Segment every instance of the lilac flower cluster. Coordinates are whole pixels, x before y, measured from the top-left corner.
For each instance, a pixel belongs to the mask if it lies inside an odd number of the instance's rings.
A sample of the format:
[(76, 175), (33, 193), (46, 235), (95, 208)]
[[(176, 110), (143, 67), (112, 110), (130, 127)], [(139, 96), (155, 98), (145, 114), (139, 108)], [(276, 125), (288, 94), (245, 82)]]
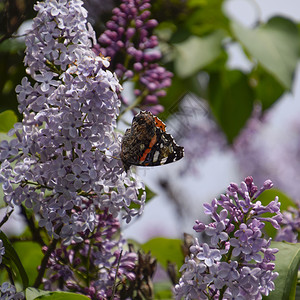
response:
[[(165, 89), (171, 85), (171, 81), (172, 73), (168, 71), (157, 63), (161, 56), (161, 52), (157, 49), (158, 43), (157, 36), (150, 34), (157, 25), (157, 21), (150, 18), (150, 0), (122, 0), (120, 7), (114, 9), (112, 19), (106, 25), (106, 29), (103, 34), (99, 37), (99, 44), (96, 48), (97, 51), (111, 58), (111, 64), (120, 79), (121, 83), (130, 80), (134, 82), (135, 86), (134, 92), (136, 100), (129, 106), (133, 108), (139, 106), (142, 110), (146, 109), (156, 114), (162, 111), (163, 107), (158, 104), (158, 98), (166, 95)], [(129, 101), (123, 97), (123, 102), (127, 105)]]
[(0, 299), (16, 300), (23, 299), (24, 299), (24, 296), (22, 292), (17, 292), (15, 286), (7, 282), (5, 282), (1, 285), (0, 286)]
[[(299, 200), (299, 194), (300, 190), (298, 185), (293, 183), (300, 181), (300, 175), (299, 171), (300, 165), (300, 143), (298, 138), (300, 133), (300, 123), (297, 116), (297, 119), (289, 121), (292, 123), (283, 132), (289, 132), (289, 135), (283, 137), (282, 143), (275, 147), (277, 136), (272, 136), (271, 140), (265, 138), (265, 132), (267, 123), (262, 123), (260, 119), (253, 119), (252, 124), (253, 129), (252, 133), (248, 131), (243, 132), (238, 144), (235, 148), (236, 156), (240, 164), (242, 170), (248, 174), (250, 173), (258, 179), (255, 180), (262, 183), (262, 178), (272, 175), (272, 179), (275, 186), (288, 194), (291, 198)], [(270, 110), (265, 117), (266, 120), (276, 120), (277, 114), (276, 110)], [(281, 131), (277, 132), (278, 137), (282, 136)]]
[[(114, 75), (106, 69), (110, 64), (106, 58), (95, 55), (91, 48), (95, 35), (91, 27), (86, 21), (87, 13), (81, 0), (46, 0), (35, 5), (35, 10), (39, 12), (33, 22), (32, 30), (27, 34), (25, 62), (27, 66), (27, 72), (35, 82), (32, 86), (27, 77), (23, 78), (21, 85), (17, 86), (19, 109), (23, 114), (22, 123), (18, 123), (10, 133), (17, 135), (16, 139), (1, 142), (0, 147), (1, 166), (0, 171), (0, 182), (2, 182), (5, 202), (11, 206), (23, 204), (39, 216), (39, 225), (56, 238), (61, 237), (69, 244), (72, 240), (81, 241), (79, 233), (88, 229), (92, 231), (97, 224), (96, 211), (107, 209), (115, 217), (123, 210), (127, 223), (134, 216), (142, 212), (145, 200), (144, 185), (133, 176), (128, 177), (119, 159), (120, 147), (120, 137), (114, 133), (120, 102), (116, 92), (122, 88)], [(140, 209), (130, 208), (132, 202)]]
[[(298, 137), (300, 133), (300, 123), (298, 119), (293, 121), (288, 130), (289, 136), (278, 147), (274, 147), (273, 140), (266, 139), (265, 132), (269, 125), (268, 121), (274, 118), (274, 111), (262, 112), (261, 106), (255, 105), (253, 112), (246, 125), (235, 139), (232, 148), (224, 147), (227, 142), (225, 136), (217, 126), (215, 121), (207, 118), (204, 122), (186, 127), (182, 134), (183, 138), (181, 142), (185, 148), (186, 159), (185, 159), (187, 166), (184, 166), (183, 175), (188, 170), (196, 170), (195, 161), (205, 158), (213, 151), (221, 151), (225, 149), (229, 151), (233, 150), (234, 157), (237, 162), (241, 176), (252, 174), (258, 185), (262, 185), (265, 179), (272, 176), (272, 180), (276, 187), (287, 193), (292, 198), (297, 199), (299, 194), (299, 186), (293, 183), (300, 181), (300, 175), (299, 171), (300, 165), (300, 143)], [(182, 113), (189, 114), (184, 109)]]
[(284, 210), (282, 214), (283, 216), (283, 221), (281, 222), (281, 226), (279, 230), (277, 231), (276, 240), (279, 241), (284, 241), (292, 243), (297, 243), (299, 242), (300, 220), (300, 203), (298, 202), (296, 203), (297, 207), (289, 207), (285, 212)]
[(79, 244), (72, 243), (69, 247), (63, 245), (52, 253), (48, 262), (48, 266), (47, 277), (43, 279), (45, 290), (51, 290), (58, 283), (60, 290), (70, 291), (83, 294), (88, 296), (92, 299), (109, 299), (112, 295), (113, 286), (116, 279), (124, 284), (125, 279), (134, 280), (136, 275), (131, 271), (134, 269), (137, 258), (137, 254), (133, 252), (121, 251), (125, 242), (118, 234), (120, 227), (119, 221), (106, 211), (97, 215), (97, 221), (98, 225), (92, 233), (87, 230), (81, 234), (83, 242)]
[[(210, 237), (210, 243), (200, 244), (196, 238), (190, 249), (190, 256), (185, 258), (185, 262), (180, 271), (184, 273), (175, 287), (176, 299), (218, 299), (251, 299), (261, 299), (263, 295), (268, 295), (275, 287), (273, 280), (279, 275), (273, 271), (275, 267), (275, 254), (279, 250), (270, 248), (271, 239), (264, 239), (262, 231), (266, 221), (270, 222), (275, 228), (279, 230), (279, 223), (283, 220), (280, 211), (280, 204), (277, 197), (265, 207), (258, 201), (254, 202), (263, 191), (272, 187), (272, 182), (268, 179), (260, 190), (254, 185), (252, 177), (247, 177), (240, 187), (234, 183), (230, 184), (225, 195), (221, 195), (219, 200), (214, 199), (211, 204), (204, 204), (205, 211), (213, 220), (212, 224), (206, 225), (197, 220), (193, 228), (197, 232), (203, 232)], [(273, 213), (273, 217), (265, 217), (264, 213)]]

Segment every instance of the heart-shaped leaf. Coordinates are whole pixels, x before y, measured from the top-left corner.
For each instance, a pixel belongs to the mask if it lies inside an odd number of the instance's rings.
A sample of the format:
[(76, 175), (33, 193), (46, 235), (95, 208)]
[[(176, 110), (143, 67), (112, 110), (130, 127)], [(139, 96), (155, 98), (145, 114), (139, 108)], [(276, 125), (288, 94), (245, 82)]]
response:
[(238, 70), (224, 71), (222, 72), (218, 72), (210, 74), (209, 89), (209, 102), (212, 112), (220, 126), (226, 135), (229, 143), (231, 143), (246, 123), (252, 112), (253, 108), (253, 104), (255, 97), (254, 92), (250, 85), (249, 86), (248, 78), (245, 74)]
[(287, 89), (291, 89), (293, 76), (297, 63), (299, 52), (299, 35), (297, 26), (290, 20), (280, 17), (274, 17), (267, 22), (268, 23), (251, 30), (235, 22), (232, 22), (231, 27), (236, 37), (241, 43), (249, 54), (259, 61), (262, 67), (271, 74)]
[(279, 276), (275, 280), (275, 290), (271, 292), (268, 297), (263, 297), (263, 299), (290, 300), (296, 299), (295, 296), (296, 292), (297, 276), (300, 260), (300, 244), (298, 243), (295, 244), (282, 242), (272, 242), (270, 247), (279, 249), (278, 253), (275, 254), (276, 258), (275, 265), (275, 271), (279, 273)]
[(5, 234), (1, 231), (0, 232), (0, 238), (2, 241), (5, 248), (5, 253), (4, 257), (7, 258), (8, 261), (12, 261), (14, 263), (18, 270), (21, 277), (22, 283), (24, 288), (28, 287), (28, 283), (29, 281), (28, 276), (18, 255), (11, 243)]
[(184, 259), (181, 249), (181, 247), (182, 241), (178, 239), (171, 239), (159, 237), (150, 240), (145, 243), (146, 244), (140, 245), (144, 252), (152, 251), (150, 252), (164, 268), (167, 268), (167, 263), (168, 261), (177, 263), (178, 268), (180, 268), (183, 263)]
[(17, 121), (17, 117), (14, 111), (10, 110), (6, 110), (6, 111), (0, 113), (0, 132), (3, 132), (7, 133), (13, 126)]
[(175, 44), (175, 46), (177, 53), (175, 60), (175, 67), (177, 75), (183, 78), (188, 77), (198, 72), (206, 66), (215, 60), (221, 53), (221, 43), (224, 37), (223, 31), (217, 31), (207, 36), (202, 38), (196, 36), (192, 36), (183, 42), (181, 43)]

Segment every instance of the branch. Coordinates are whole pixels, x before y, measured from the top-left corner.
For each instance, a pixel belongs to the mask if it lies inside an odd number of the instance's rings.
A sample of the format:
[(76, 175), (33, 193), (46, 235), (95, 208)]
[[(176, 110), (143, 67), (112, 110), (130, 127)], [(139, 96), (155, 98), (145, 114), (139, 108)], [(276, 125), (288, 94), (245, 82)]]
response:
[(23, 215), (25, 218), (27, 224), (32, 234), (33, 240), (37, 242), (42, 246), (45, 246), (45, 243), (40, 234), (40, 232), (39, 228), (37, 229), (34, 223), (33, 217), (32, 216), (30, 217), (27, 216), (26, 208), (22, 205), (21, 206), (21, 211)]
[(0, 223), (0, 228), (7, 222), (11, 214), (13, 213), (14, 209), (10, 210), (12, 211), (7, 212)]
[(114, 298), (115, 293), (116, 289), (117, 282), (116, 284), (118, 272), (121, 259), (123, 250), (122, 249), (119, 255), (119, 259), (118, 257), (116, 272), (113, 286), (112, 295), (110, 299), (113, 300)]
[(47, 251), (44, 256), (42, 260), (39, 272), (37, 277), (34, 283), (33, 287), (38, 288), (42, 282), (42, 279), (46, 270), (47, 265), (48, 261), (49, 258), (51, 254), (55, 249), (58, 242), (58, 239), (53, 239), (47, 250)]

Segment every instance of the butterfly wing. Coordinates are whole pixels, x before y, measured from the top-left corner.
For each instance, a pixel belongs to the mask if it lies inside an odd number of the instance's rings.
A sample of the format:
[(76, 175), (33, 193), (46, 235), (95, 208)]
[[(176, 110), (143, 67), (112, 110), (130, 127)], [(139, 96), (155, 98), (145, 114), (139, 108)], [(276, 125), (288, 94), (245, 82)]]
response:
[(159, 128), (156, 128), (156, 133), (144, 153), (144, 157), (141, 157), (139, 165), (146, 166), (153, 166), (162, 165), (174, 162), (180, 160), (184, 155), (184, 148), (178, 145), (175, 141), (171, 134), (166, 133)]

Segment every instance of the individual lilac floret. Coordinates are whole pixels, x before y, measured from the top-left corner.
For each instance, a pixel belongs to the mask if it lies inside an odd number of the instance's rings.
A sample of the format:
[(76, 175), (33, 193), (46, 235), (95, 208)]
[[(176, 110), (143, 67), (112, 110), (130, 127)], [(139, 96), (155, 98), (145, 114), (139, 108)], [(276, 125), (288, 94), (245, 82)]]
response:
[[(221, 195), (219, 199), (214, 199), (211, 204), (204, 204), (206, 214), (212, 218), (213, 222), (206, 225), (197, 220), (193, 230), (197, 232), (205, 232), (210, 238), (210, 243), (200, 244), (196, 237), (194, 243), (190, 248), (190, 256), (185, 258), (185, 263), (179, 271), (184, 273), (175, 287), (176, 299), (231, 299), (261, 299), (263, 295), (268, 295), (275, 288), (274, 279), (279, 275), (274, 270), (275, 253), (279, 250), (270, 247), (271, 239), (265, 239), (262, 230), (266, 221), (270, 222), (276, 229), (282, 220), (282, 216), (280, 212), (280, 204), (277, 198), (266, 206), (255, 200), (263, 191), (272, 187), (272, 182), (268, 179), (260, 190), (254, 185), (252, 177), (248, 177), (239, 186), (234, 183), (230, 184), (225, 195)], [(261, 217), (266, 212), (273, 213), (273, 217)]]
[[(171, 85), (171, 81), (172, 73), (168, 71), (157, 63), (161, 57), (161, 52), (157, 49), (158, 43), (157, 37), (151, 33), (157, 25), (157, 21), (150, 18), (150, 0), (122, 0), (121, 5), (113, 10), (113, 15), (110, 21), (106, 25), (106, 29), (103, 34), (99, 37), (99, 44), (94, 49), (102, 54), (111, 58), (111, 66), (119, 78), (121, 83), (128, 80), (134, 82), (134, 94), (136, 98), (134, 101), (134, 107), (138, 107), (142, 109), (146, 109), (156, 114), (162, 111), (163, 107), (158, 104), (158, 98), (166, 95), (165, 89)], [(129, 105), (128, 100), (122, 97), (124, 104)]]
[[(48, 262), (47, 269), (47, 277), (43, 279), (44, 288), (49, 291), (58, 285), (61, 290), (84, 294), (92, 299), (110, 299), (115, 281), (124, 283), (126, 279), (131, 280), (135, 280), (135, 274), (133, 271), (136, 265), (137, 258), (137, 254), (133, 252), (121, 251), (125, 244), (125, 240), (119, 236), (120, 225), (119, 221), (106, 211), (96, 216), (98, 225), (91, 234), (89, 230), (87, 230), (81, 234), (83, 242), (79, 244), (72, 243), (69, 247), (63, 245), (52, 253)], [(78, 284), (82, 278), (83, 273), (89, 278), (85, 277), (88, 282), (88, 288), (84, 285)], [(116, 274), (118, 262), (119, 262), (118, 272)], [(48, 250), (45, 247), (44, 251)]]
[[(96, 55), (91, 48), (96, 35), (86, 20), (87, 14), (80, 0), (48, 0), (34, 5), (38, 15), (33, 21), (32, 28), (26, 37), (26, 55), (24, 60), (27, 67), (26, 71), (36, 83), (32, 85), (26, 76), (16, 90), (18, 94), (19, 110), (23, 115), (22, 123), (18, 123), (9, 134), (18, 136), (13, 141), (0, 143), (0, 155), (1, 159), (0, 180), (3, 186), (5, 202), (10, 206), (23, 204), (38, 215), (40, 226), (45, 228), (55, 238), (61, 237), (68, 243), (81, 240), (79, 233), (87, 229), (91, 231), (97, 224), (96, 211), (107, 209), (115, 217), (123, 210), (127, 223), (134, 216), (142, 212), (145, 199), (144, 186), (133, 176), (127, 177), (119, 158), (121, 137), (115, 134), (116, 120), (119, 113), (120, 101), (117, 94), (121, 87), (115, 75), (106, 69), (109, 65), (108, 59)], [(138, 209), (130, 208), (132, 201)]]

